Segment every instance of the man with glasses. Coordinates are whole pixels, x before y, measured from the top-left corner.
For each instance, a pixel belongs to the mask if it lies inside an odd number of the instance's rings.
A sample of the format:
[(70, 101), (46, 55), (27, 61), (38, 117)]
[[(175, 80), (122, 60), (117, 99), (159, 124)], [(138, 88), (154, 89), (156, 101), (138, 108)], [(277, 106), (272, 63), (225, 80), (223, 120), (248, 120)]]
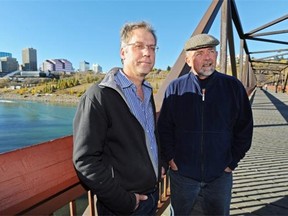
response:
[(158, 187), (159, 178), (161, 178), (158, 153), (158, 139), (156, 129), (156, 114), (151, 85), (145, 79), (146, 75), (152, 70), (155, 62), (155, 53), (157, 49), (157, 40), (154, 29), (146, 22), (126, 23), (121, 31), (121, 42), (120, 55), (123, 68), (114, 68), (110, 70), (99, 84), (92, 85), (80, 99), (74, 120), (73, 129), (74, 140), (73, 161), (79, 178), (87, 188), (97, 195), (97, 207), (98, 215), (155, 215), (159, 196)]

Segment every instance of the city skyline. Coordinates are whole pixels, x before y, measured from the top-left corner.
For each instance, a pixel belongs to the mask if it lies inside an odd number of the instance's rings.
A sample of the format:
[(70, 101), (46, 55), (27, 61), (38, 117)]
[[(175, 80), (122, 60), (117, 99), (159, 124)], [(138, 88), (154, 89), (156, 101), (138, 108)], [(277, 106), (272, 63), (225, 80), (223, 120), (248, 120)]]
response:
[[(69, 72), (75, 71), (75, 72), (79, 71), (87, 71), (91, 70), (93, 71), (102, 72), (102, 68), (101, 65), (93, 63), (91, 67), (89, 62), (84, 61), (80, 61), (79, 64), (79, 68), (76, 67), (72, 65), (69, 60), (65, 59), (46, 59), (42, 62), (40, 62), (38, 66), (37, 63), (37, 49), (31, 48), (24, 48), (22, 49), (22, 53), (21, 60), (14, 58), (13, 54), (8, 52), (4, 52), (0, 50), (0, 58), (3, 57), (17, 60), (18, 66), (17, 70), (28, 71), (45, 71), (43, 72), (52, 71), (61, 71), (61, 70)], [(57, 62), (63, 62), (59, 64), (67, 64), (69, 65), (65, 66), (66, 69), (60, 69)], [(82, 62), (86, 62), (88, 64), (87, 65), (84, 70), (80, 67)], [(52, 67), (56, 67), (54, 66), (58, 67), (58, 70), (53, 70)], [(0, 70), (0, 72), (4, 72), (2, 71)]]
[[(172, 0), (164, 1), (160, 0), (152, 1), (131, 1), (127, 0), (119, 1), (110, 0), (106, 1), (100, 0), (90, 1), (68, 0), (57, 1), (33, 0), (13, 1), (0, 0), (2, 17), (8, 20), (2, 24), (3, 30), (0, 34), (0, 51), (12, 53), (13, 57), (22, 62), (21, 50), (27, 46), (37, 50), (38, 67), (47, 59), (66, 59), (72, 62), (73, 68), (77, 69), (81, 61), (86, 61), (92, 64), (98, 64), (102, 66), (104, 72), (115, 66), (121, 66), (119, 54), (120, 43), (119, 38), (119, 30), (126, 21), (137, 21), (144, 20), (150, 22), (155, 29), (158, 39), (159, 50), (156, 55), (156, 61), (155, 68), (166, 69), (168, 65), (172, 67), (182, 51), (185, 42), (191, 35), (210, 5), (212, 1), (206, 0), (177, 1)], [(287, 14), (288, 1), (283, 0), (272, 1), (264, 0), (260, 3), (256, 0), (235, 0), (244, 32), (248, 32)], [(255, 44), (247, 45), (252, 51), (277, 49), (277, 44)], [(209, 33), (220, 39), (220, 25), (214, 23)], [(287, 22), (283, 22), (279, 28), (280, 30), (287, 29)], [(235, 45), (236, 54), (239, 54), (239, 46)], [(278, 37), (287, 38), (287, 35), (283, 34)], [(215, 22), (219, 22), (219, 12)]]

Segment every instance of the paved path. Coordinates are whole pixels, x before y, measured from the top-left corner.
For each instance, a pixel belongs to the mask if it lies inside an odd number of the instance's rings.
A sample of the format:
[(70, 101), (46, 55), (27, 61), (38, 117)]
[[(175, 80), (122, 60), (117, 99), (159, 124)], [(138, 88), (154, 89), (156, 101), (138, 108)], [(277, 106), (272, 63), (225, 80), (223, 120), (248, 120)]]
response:
[[(253, 142), (251, 148), (244, 159), (240, 162), (238, 167), (234, 172), (234, 182), (231, 207), (230, 214), (234, 216), (243, 215), (248, 216), (265, 215), (269, 216), (280, 215), (288, 215), (288, 94), (276, 93), (257, 89), (256, 93), (252, 101), (254, 124)], [(196, 209), (192, 215), (201, 215), (201, 209), (199, 205), (196, 205)], [(170, 215), (169, 207), (162, 215), (166, 216)]]

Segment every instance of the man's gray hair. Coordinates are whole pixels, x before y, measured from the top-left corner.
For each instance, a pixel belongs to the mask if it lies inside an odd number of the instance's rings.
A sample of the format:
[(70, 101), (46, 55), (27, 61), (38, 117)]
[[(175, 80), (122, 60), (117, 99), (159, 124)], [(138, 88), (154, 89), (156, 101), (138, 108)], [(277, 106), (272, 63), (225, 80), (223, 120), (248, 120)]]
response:
[(124, 25), (121, 30), (120, 33), (121, 47), (129, 42), (129, 41), (132, 36), (132, 31), (136, 29), (144, 29), (150, 32), (153, 36), (155, 40), (156, 45), (157, 43), (157, 38), (155, 32), (155, 31), (151, 25), (148, 22), (142, 21), (138, 22), (132, 22), (124, 24)]

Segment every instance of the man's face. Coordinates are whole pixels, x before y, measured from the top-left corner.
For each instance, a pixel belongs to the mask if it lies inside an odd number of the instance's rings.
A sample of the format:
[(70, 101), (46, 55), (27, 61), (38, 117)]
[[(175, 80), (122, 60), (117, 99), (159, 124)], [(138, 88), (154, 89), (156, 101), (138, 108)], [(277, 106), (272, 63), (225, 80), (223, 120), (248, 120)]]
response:
[(130, 76), (138, 76), (145, 77), (153, 69), (155, 62), (156, 43), (154, 38), (151, 33), (144, 29), (134, 29), (132, 36), (126, 46), (123, 46), (120, 51), (120, 55), (123, 62), (123, 69), (126, 74)]
[(214, 71), (216, 66), (217, 54), (218, 54), (214, 47), (207, 47), (209, 48), (204, 48), (196, 50), (187, 51), (186, 54), (186, 62), (191, 68), (192, 72), (196, 73), (196, 75), (198, 75), (200, 79), (204, 79), (211, 75)]

